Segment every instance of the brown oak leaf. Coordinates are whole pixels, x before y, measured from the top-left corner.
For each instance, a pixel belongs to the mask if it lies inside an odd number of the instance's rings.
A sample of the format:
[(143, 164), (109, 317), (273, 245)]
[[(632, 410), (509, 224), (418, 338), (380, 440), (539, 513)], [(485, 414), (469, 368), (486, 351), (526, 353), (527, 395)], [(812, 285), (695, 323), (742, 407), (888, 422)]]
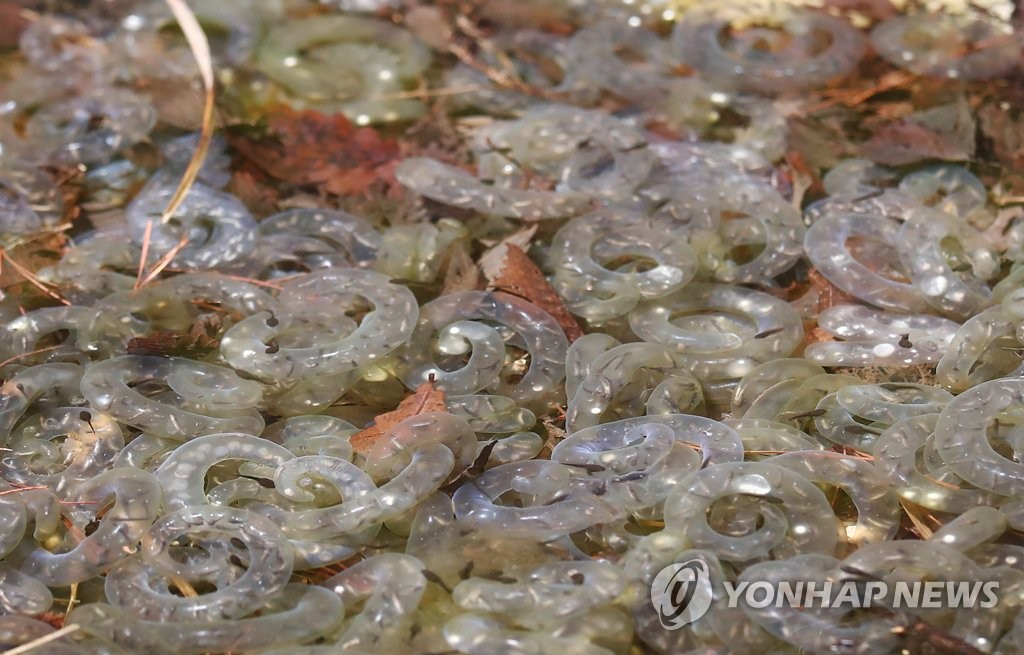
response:
[(1024, 166), (1024, 119), (1010, 108), (1003, 108), (995, 103), (984, 106), (979, 112), (979, 119), (983, 133), (991, 140), (993, 150), (1000, 163), (1010, 169), (1019, 169)]
[(969, 153), (956, 147), (947, 140), (944, 135), (912, 122), (903, 120), (887, 125), (878, 130), (869, 141), (864, 144), (863, 149), (864, 154), (874, 161), (882, 164), (896, 166), (905, 165), (929, 159), (950, 160), (962, 160), (970, 157)]
[(22, 32), (30, 24), (22, 7), (18, 2), (0, 2), (0, 49), (8, 49), (17, 47)]
[(281, 106), (269, 116), (267, 133), (259, 138), (240, 136), (232, 139), (232, 145), (254, 165), (275, 179), (297, 185), (316, 185), (332, 195), (353, 195), (364, 193), (370, 185), (379, 180), (392, 184), (393, 170), (400, 155), (397, 141), (382, 138), (374, 128), (356, 126), (342, 114), (328, 115), (311, 110), (297, 111)]
[(280, 195), (273, 185), (267, 183), (266, 176), (261, 172), (253, 169), (252, 165), (244, 165), (233, 171), (228, 190), (235, 195), (252, 211), (258, 215), (268, 215), (274, 213)]
[(552, 316), (562, 328), (567, 338), (571, 343), (585, 334), (573, 315), (565, 307), (556, 291), (550, 285), (543, 274), (520, 247), (513, 243), (507, 243), (505, 262), (500, 274), (491, 282), (496, 289), (521, 297), (535, 304)]
[(531, 242), (539, 228), (538, 224), (534, 223), (526, 226), (506, 237), (485, 252), (479, 259), (479, 265), (484, 276), (489, 284), (493, 284), (500, 274), (505, 265), (508, 245), (513, 244), (524, 250), (528, 249)]
[(918, 112), (907, 117), (882, 126), (862, 147), (862, 153), (875, 162), (886, 165), (900, 166), (931, 159), (954, 161), (970, 160), (973, 156), (976, 148), (976, 126), (967, 100), (961, 98), (956, 102)]
[(373, 424), (351, 436), (350, 442), (354, 450), (359, 453), (368, 453), (377, 441), (384, 437), (390, 428), (411, 417), (419, 414), (431, 412), (448, 412), (444, 392), (437, 388), (433, 379), (419, 385), (414, 393), (403, 400), (396, 409), (379, 415), (374, 420)]

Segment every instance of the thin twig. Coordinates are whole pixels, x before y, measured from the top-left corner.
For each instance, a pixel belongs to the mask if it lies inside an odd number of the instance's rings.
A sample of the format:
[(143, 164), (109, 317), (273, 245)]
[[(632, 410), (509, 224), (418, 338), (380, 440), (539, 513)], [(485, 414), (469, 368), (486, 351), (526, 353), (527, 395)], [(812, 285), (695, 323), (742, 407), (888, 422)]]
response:
[(182, 237), (177, 244), (165, 253), (156, 263), (150, 271), (136, 287), (140, 288), (152, 281), (165, 269), (179, 252), (190, 242), (187, 233)]
[(221, 273), (220, 275), (226, 278), (272, 289), (279, 290), (283, 288), (280, 283), (299, 276), (288, 276), (278, 279), (277, 282), (273, 282), (242, 276)]
[(483, 74), (493, 83), (501, 88), (513, 90), (533, 97), (550, 100), (559, 100), (557, 94), (551, 93), (527, 83), (516, 72), (514, 66), (506, 54), (499, 49), (476, 28), (468, 18), (461, 16), (456, 19), (456, 25), (461, 33), (483, 50), (491, 54), (502, 66), (504, 70), (490, 66), (478, 58), (465, 46), (454, 39), (449, 40), (447, 50), (464, 64)]
[(82, 627), (77, 624), (69, 624), (60, 629), (42, 636), (29, 642), (5, 651), (2, 655), (21, 655), (41, 646), (64, 637), (77, 631)]
[(54, 350), (61, 346), (56, 345), (35, 350), (19, 354), (0, 362), (0, 368), (1, 368), (22, 358)]
[(3, 496), (18, 493), (24, 491), (47, 489), (46, 485), (37, 485), (35, 486), (26, 486), (13, 488), (8, 490), (0, 491), (0, 496)]
[(145, 269), (151, 243), (153, 224), (153, 220), (147, 221), (143, 237), (140, 259), (134, 288), (137, 289), (142, 285)]
[(1000, 252), (1005, 252), (1009, 246), (1007, 242), (1006, 231), (1012, 222), (1024, 215), (1024, 207), (1017, 205), (1011, 205), (1009, 206), (1002, 206), (996, 213), (996, 217), (993, 223), (984, 230), (980, 235), (994, 248)]
[(184, 200), (196, 179), (204, 161), (213, 136), (215, 103), (215, 85), (212, 58), (208, 41), (195, 15), (184, 0), (165, 0), (182, 31), (198, 66), (204, 89), (204, 100), (201, 129), (197, 146), (177, 188), (161, 217), (161, 223), (167, 223)]
[(913, 531), (921, 538), (926, 540), (931, 538), (934, 532), (915, 512), (911, 511), (911, 506), (906, 502), (901, 499), (899, 503), (904, 513), (909, 519), (913, 525)]
[(20, 275), (27, 281), (38, 288), (52, 298), (65, 305), (71, 305), (71, 303), (32, 273), (30, 270), (13, 259), (5, 249), (0, 249), (0, 265), (3, 261), (7, 261), (15, 270)]
[(199, 595), (192, 585), (185, 579), (179, 576), (175, 576), (171, 575), (170, 579), (175, 588), (185, 597), (196, 597)]
[(486, 87), (479, 85), (465, 85), (433, 89), (417, 89), (395, 93), (378, 95), (371, 97), (371, 100), (380, 101), (386, 101), (410, 99), (427, 99), (433, 97), (437, 97), (459, 95), (486, 90)]
[(72, 583), (70, 586), (70, 593), (66, 610), (64, 616), (65, 625), (66, 623), (67, 619), (75, 605), (79, 602), (77, 597), (78, 593), (79, 583)]
[(483, 51), (490, 53), (501, 66), (509, 79), (518, 86), (527, 84), (519, 76), (512, 61), (507, 54), (490, 40), (464, 15), (456, 15), (455, 23), (459, 30), (476, 42)]
[[(302, 277), (302, 273), (275, 278), (274, 282), (244, 276), (221, 273), (215, 273), (220, 277), (243, 282), (275, 290), (282, 290), (282, 284), (290, 280)], [(193, 271), (195, 269), (168, 267), (162, 270), (175, 273), (185, 273)]]
[(8, 243), (7, 250), (14, 250), (21, 246), (55, 234), (59, 234), (73, 227), (72, 223), (62, 223), (62, 224), (28, 235), (21, 237)]
[(810, 114), (838, 104), (843, 104), (850, 107), (856, 107), (871, 98), (881, 93), (904, 85), (916, 79), (916, 75), (903, 71), (894, 71), (885, 75), (874, 85), (867, 89), (857, 92), (847, 89), (826, 93), (827, 98), (803, 109), (803, 114)]

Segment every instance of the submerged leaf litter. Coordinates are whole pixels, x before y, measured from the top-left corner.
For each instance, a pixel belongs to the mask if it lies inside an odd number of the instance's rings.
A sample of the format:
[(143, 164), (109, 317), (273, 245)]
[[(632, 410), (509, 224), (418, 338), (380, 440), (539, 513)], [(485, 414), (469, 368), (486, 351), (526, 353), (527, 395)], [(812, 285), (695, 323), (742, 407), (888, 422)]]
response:
[[(230, 653), (542, 655), (816, 653), (1024, 653), (1024, 143), (1020, 17), (1009, 2), (655, 2), (616, 0), (438, 2), (193, 0), (216, 77), (214, 123), (204, 123), (201, 69), (168, 4), (151, 0), (0, 3), (0, 648), (39, 653)], [(757, 596), (796, 585), (828, 590), (804, 603)], [(936, 589), (938, 601), (874, 593), (880, 589)], [(975, 584), (970, 599), (948, 593)]]

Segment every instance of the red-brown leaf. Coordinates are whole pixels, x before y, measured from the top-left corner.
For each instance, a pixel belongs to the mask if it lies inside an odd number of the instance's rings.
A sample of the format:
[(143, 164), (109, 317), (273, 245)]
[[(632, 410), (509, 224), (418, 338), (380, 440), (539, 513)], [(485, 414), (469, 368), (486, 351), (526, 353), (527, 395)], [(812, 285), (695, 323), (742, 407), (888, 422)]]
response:
[(436, 387), (435, 383), (431, 380), (421, 384), (414, 393), (403, 400), (396, 409), (382, 414), (376, 417), (372, 425), (354, 434), (349, 442), (357, 453), (368, 453), (377, 441), (386, 435), (389, 429), (399, 423), (415, 415), (431, 412), (447, 412), (444, 392)]
[(918, 112), (903, 119), (882, 126), (862, 148), (863, 153), (875, 162), (887, 165), (900, 166), (930, 159), (953, 161), (969, 160), (973, 157), (976, 147), (976, 124), (969, 104), (962, 96), (956, 102)]
[(505, 262), (500, 274), (492, 283), (495, 288), (523, 298), (533, 303), (551, 315), (560, 325), (569, 341), (573, 342), (584, 334), (576, 319), (565, 307), (556, 291), (550, 285), (543, 274), (520, 247), (509, 242), (506, 246), (506, 255)]
[(228, 190), (235, 195), (252, 211), (258, 215), (268, 215), (274, 213), (279, 194), (273, 186), (269, 184), (266, 176), (249, 165), (244, 165), (233, 171)]
[(23, 7), (17, 2), (0, 2), (0, 49), (17, 48), (22, 31), (28, 26), (29, 22), (25, 16)]
[(258, 139), (240, 137), (233, 140), (233, 146), (256, 166), (275, 179), (298, 185), (315, 185), (330, 193), (338, 195), (351, 195), (363, 193), (377, 180), (392, 181), (392, 170), (400, 153), (397, 141), (382, 138), (373, 128), (355, 126), (343, 114), (327, 115), (312, 110), (296, 111), (283, 107), (274, 111), (268, 122), (268, 135)]
[(982, 130), (991, 140), (994, 153), (1002, 165), (1012, 169), (1019, 169), (1024, 166), (1024, 120), (1009, 108), (1004, 109), (995, 103), (984, 106), (979, 112), (979, 118)]

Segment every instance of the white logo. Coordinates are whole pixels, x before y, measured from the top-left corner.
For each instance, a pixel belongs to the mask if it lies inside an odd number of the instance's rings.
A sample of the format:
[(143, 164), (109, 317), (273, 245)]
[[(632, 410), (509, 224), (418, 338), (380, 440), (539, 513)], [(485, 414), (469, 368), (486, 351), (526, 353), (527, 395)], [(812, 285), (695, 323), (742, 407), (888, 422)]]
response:
[(678, 629), (696, 621), (705, 615), (711, 607), (713, 596), (709, 570), (707, 563), (698, 559), (692, 559), (685, 562), (671, 564), (660, 571), (654, 579), (651, 588), (651, 601), (658, 614), (661, 625), (668, 630)]

